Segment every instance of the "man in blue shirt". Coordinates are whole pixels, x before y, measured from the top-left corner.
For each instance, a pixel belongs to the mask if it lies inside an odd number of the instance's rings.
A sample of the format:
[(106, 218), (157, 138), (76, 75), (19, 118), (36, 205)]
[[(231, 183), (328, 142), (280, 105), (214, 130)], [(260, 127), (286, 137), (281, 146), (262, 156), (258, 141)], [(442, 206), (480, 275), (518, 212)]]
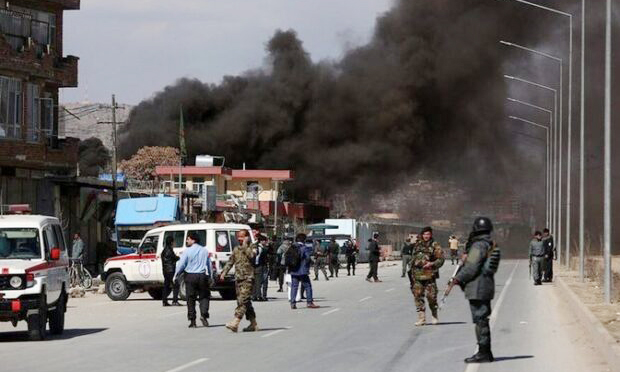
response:
[(211, 263), (207, 249), (200, 245), (200, 238), (196, 232), (189, 232), (186, 239), (186, 245), (188, 248), (184, 251), (176, 265), (175, 280), (183, 272), (185, 272), (184, 280), (185, 282), (188, 312), (189, 328), (196, 328), (196, 314), (195, 303), (198, 298), (201, 317), (200, 319), (204, 327), (208, 327), (210, 293), (209, 280), (212, 274), (211, 269)]
[(302, 288), (306, 292), (307, 301), (307, 307), (312, 309), (319, 308), (319, 306), (313, 303), (313, 295), (311, 282), (309, 276), (310, 271), (311, 257), (313, 252), (313, 248), (311, 244), (306, 244), (306, 235), (301, 233), (296, 236), (296, 243), (291, 246), (289, 250), (295, 249), (299, 250), (300, 264), (298, 268), (288, 268), (292, 279), (291, 290), (291, 309), (296, 309), (296, 301), (297, 291), (301, 282)]

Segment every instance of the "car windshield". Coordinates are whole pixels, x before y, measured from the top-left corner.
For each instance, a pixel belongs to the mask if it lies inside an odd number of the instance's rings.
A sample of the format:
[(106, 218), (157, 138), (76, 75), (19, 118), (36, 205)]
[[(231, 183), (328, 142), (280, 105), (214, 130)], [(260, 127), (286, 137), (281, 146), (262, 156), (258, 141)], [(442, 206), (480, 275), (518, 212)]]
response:
[(28, 228), (0, 228), (0, 259), (24, 259), (41, 258), (41, 247), (38, 229)]
[(157, 247), (159, 235), (149, 235), (144, 238), (138, 249), (139, 252), (145, 254), (149, 254), (156, 253), (157, 251)]

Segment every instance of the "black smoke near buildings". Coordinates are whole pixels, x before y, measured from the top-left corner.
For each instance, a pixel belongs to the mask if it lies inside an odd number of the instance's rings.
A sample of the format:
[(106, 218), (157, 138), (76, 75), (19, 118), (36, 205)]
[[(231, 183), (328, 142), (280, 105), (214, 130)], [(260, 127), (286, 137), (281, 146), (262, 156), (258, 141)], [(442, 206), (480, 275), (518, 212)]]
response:
[(196, 80), (182, 79), (141, 103), (132, 111), (127, 128), (121, 137), (120, 156), (126, 159), (143, 146), (154, 145), (179, 146), (178, 129), (179, 106), (183, 106), (186, 128), (186, 139), (189, 155), (206, 154), (225, 155), (227, 165), (269, 168), (290, 168), (296, 171), (297, 185), (300, 189), (319, 188), (329, 193), (344, 187), (373, 192), (391, 190), (405, 178), (423, 170), (440, 178), (457, 178), (476, 192), (512, 186), (518, 181), (510, 178), (524, 167), (516, 158), (508, 131), (504, 127), (505, 84), (502, 77), (505, 53), (497, 42), (506, 34), (522, 37), (529, 33), (533, 42), (541, 30), (536, 30), (503, 2), (495, 0), (401, 0), (388, 12), (377, 19), (374, 35), (368, 44), (348, 51), (342, 61), (313, 63), (293, 30), (277, 31), (266, 46), (268, 64), (237, 77), (226, 76), (220, 84), (206, 84)]
[(78, 147), (79, 163), (80, 175), (83, 176), (97, 177), (105, 169), (111, 158), (110, 153), (99, 138), (92, 137), (80, 142)]

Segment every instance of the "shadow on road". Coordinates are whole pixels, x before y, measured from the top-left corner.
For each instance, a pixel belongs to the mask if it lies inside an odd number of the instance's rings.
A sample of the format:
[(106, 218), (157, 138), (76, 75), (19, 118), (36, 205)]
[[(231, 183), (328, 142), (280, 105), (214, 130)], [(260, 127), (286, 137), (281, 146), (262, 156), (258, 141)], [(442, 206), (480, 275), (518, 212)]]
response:
[(436, 324), (434, 324), (438, 326), (443, 325), (453, 325), (468, 324), (465, 322), (440, 322)]
[(529, 359), (534, 358), (534, 356), (532, 355), (520, 355), (518, 356), (513, 356), (499, 357), (495, 357), (495, 362), (508, 361), (512, 360)]
[[(51, 341), (61, 340), (65, 340), (97, 333), (102, 332), (109, 328), (83, 328), (81, 329), (67, 329), (60, 335), (50, 335), (48, 332), (48, 340)], [(29, 341), (28, 334), (25, 330), (20, 332), (12, 332), (0, 333), (0, 342), (16, 342)]]

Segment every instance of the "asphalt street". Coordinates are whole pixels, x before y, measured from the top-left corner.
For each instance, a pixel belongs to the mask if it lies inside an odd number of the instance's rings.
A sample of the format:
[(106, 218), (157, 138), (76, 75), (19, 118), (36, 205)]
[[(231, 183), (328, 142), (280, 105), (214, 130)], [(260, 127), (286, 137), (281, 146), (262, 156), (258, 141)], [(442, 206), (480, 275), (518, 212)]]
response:
[[(283, 293), (276, 293), (275, 282), (270, 282), (270, 301), (255, 304), (260, 332), (234, 334), (223, 326), (232, 318), (235, 301), (221, 301), (215, 294), (211, 306), (210, 328), (187, 329), (186, 307), (163, 307), (146, 294), (133, 294), (125, 302), (113, 302), (104, 295), (89, 294), (86, 298), (70, 299), (64, 335), (41, 342), (26, 342), (25, 322), (14, 328), (8, 323), (0, 323), (1, 371), (56, 371), (60, 370), (113, 371), (156, 371), (169, 372), (192, 371), (306, 371), (310, 372), (351, 371), (387, 372), (396, 371), (525, 371), (600, 372), (608, 370), (601, 356), (592, 348), (579, 323), (572, 316), (554, 284), (534, 287), (529, 279), (527, 261), (504, 260), (496, 276), (497, 289), (492, 320), (493, 349), (497, 362), (485, 365), (465, 365), (462, 360), (475, 352), (475, 337), (468, 304), (460, 290), (455, 288), (441, 312), (439, 325), (415, 327), (416, 316), (408, 281), (400, 276), (400, 265), (379, 268), (380, 283), (369, 283), (364, 280), (366, 270), (363, 266), (358, 269), (357, 276), (341, 276), (335, 280), (312, 282), (319, 309), (310, 310), (302, 303), (296, 311), (291, 310)], [(444, 286), (454, 267), (448, 261), (441, 272), (440, 287)]]

